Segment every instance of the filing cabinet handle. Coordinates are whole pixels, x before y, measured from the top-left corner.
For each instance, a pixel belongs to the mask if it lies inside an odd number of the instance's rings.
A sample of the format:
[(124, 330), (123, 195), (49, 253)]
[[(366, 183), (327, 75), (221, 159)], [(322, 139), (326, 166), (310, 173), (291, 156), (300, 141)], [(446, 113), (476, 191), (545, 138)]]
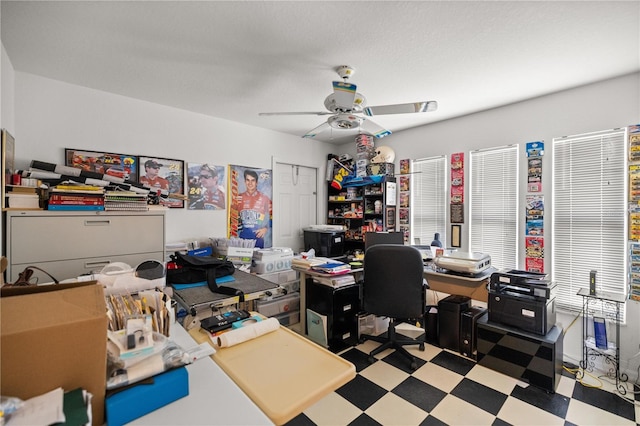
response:
[(105, 261), (87, 262), (84, 264), (84, 268), (90, 270), (98, 270), (95, 268), (100, 267), (101, 270), (104, 266), (105, 266), (111, 263), (111, 262), (107, 260)]
[(103, 219), (99, 220), (85, 220), (84, 224), (86, 225), (84, 226), (109, 226), (111, 221), (108, 219)]

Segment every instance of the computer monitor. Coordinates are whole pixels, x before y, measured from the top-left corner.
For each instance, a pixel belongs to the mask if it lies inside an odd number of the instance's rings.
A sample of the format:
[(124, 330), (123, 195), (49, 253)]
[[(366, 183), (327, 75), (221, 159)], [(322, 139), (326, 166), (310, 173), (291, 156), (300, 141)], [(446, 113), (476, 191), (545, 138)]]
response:
[(365, 235), (365, 253), (368, 248), (375, 245), (380, 244), (393, 244), (404, 245), (404, 236), (402, 232), (366, 232)]

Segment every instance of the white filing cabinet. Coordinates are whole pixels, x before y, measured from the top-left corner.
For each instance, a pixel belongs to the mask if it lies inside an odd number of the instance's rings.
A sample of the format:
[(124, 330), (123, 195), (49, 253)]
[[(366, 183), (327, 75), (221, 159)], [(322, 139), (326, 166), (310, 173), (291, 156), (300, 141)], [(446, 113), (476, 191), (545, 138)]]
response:
[[(133, 267), (146, 260), (165, 261), (165, 217), (163, 211), (136, 212), (88, 212), (82, 211), (56, 212), (41, 210), (37, 211), (6, 211), (5, 252), (9, 262), (6, 278), (8, 282), (14, 282), (27, 266), (36, 266), (50, 273), (59, 280), (74, 278), (87, 273), (98, 272), (106, 265), (113, 262), (124, 262)], [(43, 283), (52, 280), (35, 269), (38, 282)]]

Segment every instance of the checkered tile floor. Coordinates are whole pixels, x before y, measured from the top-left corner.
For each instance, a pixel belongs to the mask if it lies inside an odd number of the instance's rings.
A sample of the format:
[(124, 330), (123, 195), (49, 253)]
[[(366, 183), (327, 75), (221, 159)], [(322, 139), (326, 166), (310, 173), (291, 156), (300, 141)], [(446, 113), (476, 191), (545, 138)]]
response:
[[(636, 395), (635, 404), (622, 398), (615, 393), (614, 386), (602, 379), (603, 386), (599, 388), (584, 386), (576, 381), (574, 376), (565, 371), (554, 395), (479, 365), (468, 359), (438, 347), (427, 344), (423, 353), (415, 345), (406, 348), (418, 358), (418, 369), (412, 372), (406, 359), (390, 349), (379, 354), (375, 363), (368, 364), (368, 352), (380, 344), (372, 340), (339, 354), (354, 364), (358, 373), (353, 380), (330, 394), (289, 422), (287, 426), (312, 425), (555, 425), (640, 425), (640, 395)], [(640, 391), (640, 387), (627, 384), (627, 396)]]

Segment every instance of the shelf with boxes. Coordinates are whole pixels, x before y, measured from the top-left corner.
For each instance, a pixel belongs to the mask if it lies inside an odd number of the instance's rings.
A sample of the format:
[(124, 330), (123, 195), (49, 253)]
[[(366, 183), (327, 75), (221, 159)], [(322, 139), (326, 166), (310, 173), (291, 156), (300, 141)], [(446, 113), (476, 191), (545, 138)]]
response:
[(353, 184), (347, 183), (339, 190), (329, 184), (328, 192), (327, 225), (342, 225), (345, 229), (345, 235), (344, 248), (346, 253), (364, 249), (364, 233), (372, 232), (394, 231), (396, 214), (395, 187), (395, 178), (391, 176), (378, 176), (378, 183), (362, 184), (361, 180)]

